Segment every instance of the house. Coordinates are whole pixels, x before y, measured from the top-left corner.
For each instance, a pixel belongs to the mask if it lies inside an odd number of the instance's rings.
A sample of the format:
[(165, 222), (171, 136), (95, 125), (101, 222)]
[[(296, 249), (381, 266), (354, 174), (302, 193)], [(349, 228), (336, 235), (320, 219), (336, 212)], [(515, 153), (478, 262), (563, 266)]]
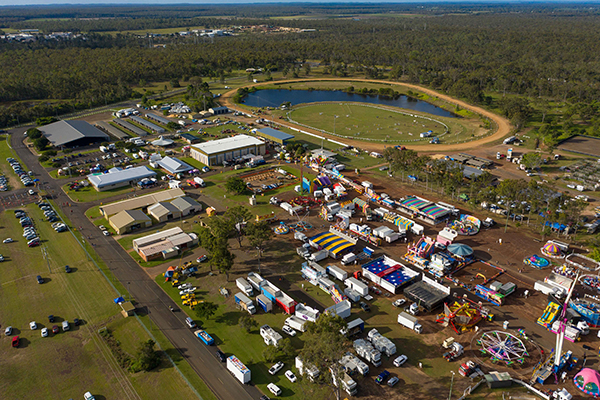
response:
[(183, 173), (189, 171), (193, 169), (193, 167), (186, 163), (176, 158), (167, 156), (156, 162), (156, 164), (169, 173), (175, 175), (179, 173)]
[(192, 233), (185, 233), (181, 228), (178, 227), (158, 232), (132, 241), (134, 249), (144, 261), (148, 261), (161, 258), (165, 259), (179, 255), (181, 252), (198, 244), (198, 238), (196, 234)]
[(265, 155), (266, 151), (266, 146), (265, 142), (251, 136), (241, 134), (234, 136), (225, 138), (201, 143), (192, 145), (190, 151), (190, 155), (196, 160), (206, 165), (210, 166), (221, 165), (224, 160), (232, 160), (249, 154), (258, 155)]
[(170, 202), (174, 206), (180, 211), (182, 216), (186, 216), (192, 214), (202, 211), (202, 205), (192, 198), (188, 196), (183, 196), (176, 199)]
[(148, 207), (148, 213), (155, 219), (159, 222), (165, 222), (169, 220), (180, 218), (182, 215), (181, 211), (175, 206), (168, 202), (160, 202)]
[(127, 169), (113, 168), (105, 174), (96, 174), (88, 175), (87, 178), (97, 191), (104, 191), (134, 184), (143, 179), (156, 176), (156, 173), (145, 166), (141, 166)]
[(152, 220), (145, 213), (140, 210), (123, 210), (109, 218), (109, 225), (120, 235), (152, 226)]

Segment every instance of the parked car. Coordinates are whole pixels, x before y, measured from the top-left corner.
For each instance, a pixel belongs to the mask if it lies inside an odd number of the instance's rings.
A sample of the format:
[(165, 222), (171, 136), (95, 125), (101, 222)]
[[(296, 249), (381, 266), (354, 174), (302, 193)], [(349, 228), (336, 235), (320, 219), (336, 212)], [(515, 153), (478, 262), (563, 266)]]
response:
[(70, 273), (72, 271), (69, 265), (66, 265), (65, 267), (65, 271), (66, 273)]
[(197, 258), (196, 261), (197, 263), (201, 263), (206, 261), (208, 259), (207, 255), (202, 255), (202, 256)]
[(269, 369), (269, 373), (272, 375), (274, 375), (282, 369), (284, 365), (284, 363), (280, 361), (281, 362), (278, 362)]
[(79, 326), (81, 323), (81, 322), (78, 318), (74, 318), (73, 323), (75, 326)]
[(62, 322), (62, 327), (63, 331), (68, 331), (70, 328), (69, 322), (66, 320)]
[(382, 384), (387, 380), (391, 373), (386, 370), (385, 370), (382, 372), (376, 377), (375, 382), (381, 385)]
[(12, 339), (11, 345), (16, 348), (20, 346), (19, 345), (20, 341), (19, 336), (14, 336)]
[(287, 325), (285, 325), (282, 327), (282, 331), (291, 336), (295, 336), (297, 334), (296, 330), (295, 330)]
[(364, 302), (361, 301), (359, 304), (359, 305), (363, 311), (368, 312), (370, 312), (370, 306)]
[(53, 325), (52, 329), (52, 333), (54, 334), (58, 334), (59, 333), (59, 329), (58, 325)]
[(49, 315), (48, 318), (49, 322), (51, 323), (55, 322), (55, 318), (54, 315)]
[(95, 398), (90, 392), (86, 392), (84, 395), (84, 400), (95, 400)]
[(44, 279), (39, 275), (36, 277), (38, 284), (42, 284), (44, 283)]
[(11, 243), (15, 241), (11, 238), (6, 238), (8, 239), (3, 240), (3, 243)]
[(7, 326), (5, 330), (5, 334), (6, 336), (10, 336), (12, 333), (12, 326)]
[(407, 356), (406, 355), (402, 355), (398, 357), (393, 361), (393, 365), (397, 367), (399, 367), (403, 365), (407, 360)]
[(107, 229), (106, 228), (104, 225), (100, 225), (99, 228), (99, 229), (103, 231)]
[(399, 382), (399, 378), (397, 377), (392, 377), (387, 383), (388, 386), (391, 387), (392, 387)]
[(370, 289), (372, 292), (378, 295), (381, 295), (381, 290), (374, 286), (371, 286)]
[(41, 337), (47, 337), (49, 333), (49, 332), (48, 328), (42, 328), (41, 333)]
[(404, 299), (398, 299), (392, 303), (393, 306), (398, 308), (405, 304), (406, 302), (406, 300)]
[(29, 195), (35, 195), (35, 193), (31, 188), (28, 192)]
[(35, 321), (31, 321), (29, 325), (31, 330), (36, 330), (37, 328), (37, 323)]
[(293, 372), (291, 370), (287, 370), (284, 374), (292, 383), (296, 382), (297, 379)]
[(103, 235), (106, 236), (110, 236), (110, 232), (106, 230), (104, 232), (103, 230)]

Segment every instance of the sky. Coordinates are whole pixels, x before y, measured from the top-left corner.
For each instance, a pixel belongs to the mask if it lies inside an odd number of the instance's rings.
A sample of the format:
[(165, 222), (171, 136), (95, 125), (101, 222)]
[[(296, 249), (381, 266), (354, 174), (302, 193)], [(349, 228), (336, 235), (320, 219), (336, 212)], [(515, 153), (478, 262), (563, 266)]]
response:
[[(67, 4), (80, 5), (101, 4), (117, 4), (121, 5), (134, 4), (158, 4), (162, 5), (175, 4), (222, 4), (241, 3), (245, 4), (260, 3), (337, 3), (401, 3), (405, 2), (412, 3), (429, 3), (450, 1), (461, 2), (461, 0), (362, 0), (279, 0), (215, 0), (128, 0), (124, 1), (114, 0), (0, 0), (0, 6), (21, 5), (40, 5)], [(517, 0), (488, 0), (484, 1), (476, 0), (465, 0), (470, 3), (482, 2), (502, 2), (509, 3), (520, 2)], [(552, 1), (548, 2), (563, 2), (567, 3), (584, 2), (580, 0), (560, 0)], [(539, 2), (544, 0), (537, 0)]]

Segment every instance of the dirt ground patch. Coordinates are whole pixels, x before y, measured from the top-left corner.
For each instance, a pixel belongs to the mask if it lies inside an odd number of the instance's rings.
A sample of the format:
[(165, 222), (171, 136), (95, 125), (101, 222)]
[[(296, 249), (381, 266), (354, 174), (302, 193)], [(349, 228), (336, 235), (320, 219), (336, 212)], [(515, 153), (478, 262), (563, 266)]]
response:
[(600, 138), (590, 137), (581, 135), (577, 135), (572, 137), (561, 142), (557, 149), (593, 156), (596, 157), (600, 157)]

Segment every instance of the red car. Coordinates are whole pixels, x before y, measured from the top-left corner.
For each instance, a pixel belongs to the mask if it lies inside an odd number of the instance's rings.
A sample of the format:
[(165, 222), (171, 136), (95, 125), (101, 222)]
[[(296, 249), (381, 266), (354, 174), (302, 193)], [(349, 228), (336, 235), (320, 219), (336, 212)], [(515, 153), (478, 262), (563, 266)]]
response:
[(14, 336), (12, 339), (12, 347), (16, 347), (15, 348), (19, 346), (20, 341), (19, 336)]

